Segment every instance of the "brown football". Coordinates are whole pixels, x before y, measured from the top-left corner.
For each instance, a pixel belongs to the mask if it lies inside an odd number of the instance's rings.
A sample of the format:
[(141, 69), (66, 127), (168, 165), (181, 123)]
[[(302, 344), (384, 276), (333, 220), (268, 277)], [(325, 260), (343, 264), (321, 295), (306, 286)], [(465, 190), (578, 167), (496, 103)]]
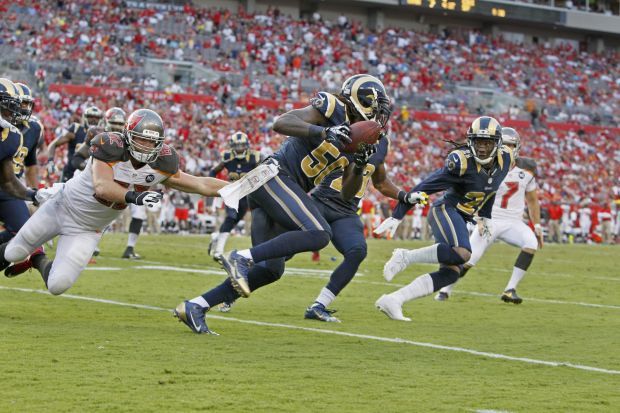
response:
[(350, 139), (351, 137), (352, 142), (344, 147), (342, 152), (351, 153), (356, 152), (360, 143), (375, 144), (379, 138), (382, 128), (378, 122), (372, 121), (361, 121), (355, 123), (350, 126), (351, 130)]

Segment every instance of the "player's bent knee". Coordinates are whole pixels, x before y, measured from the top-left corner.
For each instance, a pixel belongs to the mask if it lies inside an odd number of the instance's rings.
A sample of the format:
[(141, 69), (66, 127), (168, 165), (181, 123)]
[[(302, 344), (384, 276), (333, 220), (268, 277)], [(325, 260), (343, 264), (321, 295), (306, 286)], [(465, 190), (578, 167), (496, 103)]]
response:
[(51, 273), (47, 283), (49, 293), (50, 292), (53, 295), (61, 295), (70, 288), (74, 284), (71, 280), (65, 277), (61, 277), (57, 276), (55, 277)]
[(6, 261), (11, 262), (20, 262), (26, 259), (31, 252), (26, 246), (13, 242), (9, 242), (5, 250), (4, 257)]
[(466, 263), (471, 260), (472, 255), (471, 251), (461, 247), (455, 247), (454, 250), (459, 256), (462, 260), (462, 262), (454, 262), (450, 264), (454, 264), (461, 265)]
[(366, 246), (355, 246), (347, 251), (344, 255), (346, 259), (355, 261), (360, 263), (366, 258), (367, 254), (367, 250)]
[(312, 240), (312, 246), (309, 250), (317, 251), (327, 246), (331, 239), (331, 235), (328, 231), (322, 230), (309, 230), (311, 231), (306, 231), (308, 238)]
[(534, 255), (536, 253), (537, 249), (537, 244), (535, 247), (531, 246), (523, 247), (522, 250), (523, 252)]

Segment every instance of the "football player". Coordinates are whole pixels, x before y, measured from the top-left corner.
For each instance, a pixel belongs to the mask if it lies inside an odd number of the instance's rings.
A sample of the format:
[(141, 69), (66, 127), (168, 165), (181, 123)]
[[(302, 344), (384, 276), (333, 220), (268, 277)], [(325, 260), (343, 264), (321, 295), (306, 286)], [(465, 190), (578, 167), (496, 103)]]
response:
[[(14, 156), (14, 170), (16, 177), (20, 179), (25, 176), (26, 185), (33, 187), (38, 187), (38, 169), (36, 151), (43, 139), (44, 128), (41, 122), (32, 114), (34, 107), (34, 100), (30, 88), (22, 83), (15, 83), (19, 96), (21, 113), (18, 119), (18, 127), (23, 137), (22, 147), (18, 156)], [(14, 236), (30, 217), (30, 212), (25, 202), (0, 191), (0, 208), (2, 219), (6, 228), (4, 232), (0, 233), (0, 244), (7, 242)], [(5, 276), (10, 277), (20, 274), (33, 266), (33, 262), (41, 262), (45, 257), (42, 247), (33, 252), (29, 258), (23, 262), (8, 267), (5, 271)]]
[[(229, 256), (223, 258), (223, 265), (230, 278), (220, 285), (196, 298), (180, 303), (174, 312), (194, 333), (209, 333), (205, 320), (205, 314), (210, 308), (223, 302), (233, 302), (238, 296), (248, 297), (252, 291), (278, 280), (284, 272), (285, 259), (300, 252), (320, 250), (329, 243), (332, 233), (331, 228), (314, 202), (307, 193), (319, 184), (328, 175), (337, 169), (347, 168), (344, 177), (345, 182), (352, 170), (348, 158), (339, 152), (346, 144), (351, 142), (349, 123), (361, 120), (376, 120), (385, 125), (390, 115), (390, 101), (381, 82), (375, 77), (368, 75), (356, 75), (346, 80), (337, 96), (322, 92), (304, 108), (292, 110), (278, 117), (273, 126), (274, 131), (290, 136), (267, 162), (279, 165), (279, 174), (249, 196), (249, 202), (252, 209), (252, 248), (240, 251), (233, 250)], [(338, 125), (329, 120), (335, 109), (343, 113)]]
[[(390, 294), (381, 296), (375, 303), (376, 307), (394, 320), (411, 321), (402, 314), (402, 306), (405, 302), (428, 295), (456, 281), (461, 273), (462, 267), (471, 257), (471, 249), (467, 227), (467, 221), (471, 221), (478, 214), (478, 230), (483, 237), (489, 237), (491, 233), (491, 212), (496, 192), (512, 166), (514, 161), (512, 150), (502, 145), (501, 127), (498, 121), (492, 117), (485, 116), (475, 119), (467, 131), (467, 144), (456, 148), (446, 158), (444, 167), (437, 170), (413, 188), (410, 194), (421, 192), (429, 194), (445, 191), (444, 196), (434, 202), (429, 214), (429, 221), (436, 243), (430, 246), (413, 250), (395, 249), (391, 258), (384, 266), (384, 276), (388, 282), (397, 274), (413, 263), (440, 263), (438, 271), (421, 275), (408, 285)], [(399, 202), (391, 217), (386, 220), (374, 231), (379, 234), (386, 232), (394, 233), (405, 213), (411, 208), (410, 204)]]
[[(232, 134), (229, 140), (229, 149), (221, 153), (221, 162), (214, 167), (209, 173), (209, 176), (214, 177), (225, 168), (228, 172), (229, 180), (233, 182), (242, 177), (257, 166), (261, 161), (260, 152), (250, 150), (249, 139), (245, 133), (239, 131)], [(240, 200), (238, 211), (226, 206), (226, 217), (219, 230), (219, 233), (212, 234), (211, 242), (209, 245), (209, 253), (217, 262), (221, 262), (226, 243), (231, 231), (245, 215), (248, 209), (247, 197)]]
[(50, 197), (33, 215), (10, 242), (0, 245), (0, 269), (4, 269), (11, 262), (18, 262), (24, 259), (47, 240), (59, 235), (55, 260), (47, 262), (42, 273), (42, 277), (49, 291), (56, 296), (71, 287), (86, 266), (106, 227), (115, 220), (127, 204), (154, 205), (162, 199), (160, 192), (150, 191), (151, 187), (160, 183), (165, 186), (187, 192), (198, 193), (204, 196), (219, 196), (217, 191), (227, 185), (227, 182), (208, 177), (195, 177), (179, 170), (179, 158), (175, 150), (164, 143), (164, 124), (157, 112), (147, 109), (139, 109), (129, 116), (123, 134), (105, 132), (96, 136), (91, 143), (90, 158), (83, 172), (64, 184), (59, 184), (44, 193)]
[(62, 172), (61, 181), (66, 182), (72, 178), (76, 169), (71, 161), (74, 156), (77, 147), (84, 142), (88, 129), (92, 126), (102, 126), (103, 112), (94, 105), (85, 109), (80, 123), (73, 123), (68, 129), (67, 133), (51, 142), (48, 148), (48, 159), (47, 170), (50, 175), (55, 172), (55, 164), (54, 159), (56, 150), (60, 145), (68, 144), (67, 162), (64, 167)]
[[(0, 78), (0, 176), (0, 190), (6, 196), (23, 200), (28, 200), (38, 204), (37, 191), (26, 187), (17, 177), (16, 173), (21, 173), (27, 152), (23, 145), (23, 136), (19, 128), (23, 115), (19, 91), (13, 82), (5, 78)], [(12, 208), (8, 208), (2, 219), (10, 222), (11, 216), (15, 213)]]
[[(517, 295), (516, 288), (530, 266), (537, 249), (543, 247), (543, 236), (540, 221), (540, 207), (537, 195), (536, 172), (536, 162), (531, 159), (518, 156), (521, 145), (521, 138), (515, 129), (506, 127), (502, 131), (502, 143), (512, 149), (516, 160), (515, 164), (499, 187), (492, 210), (492, 230), (489, 236), (483, 238), (478, 231), (473, 231), (470, 237), (472, 252), (471, 258), (465, 265), (459, 277), (462, 277), (478, 262), (495, 239), (499, 239), (511, 245), (520, 247), (521, 251), (514, 265), (512, 275), (501, 297), (504, 302), (518, 304), (522, 303), (522, 298)], [(454, 286), (452, 284), (441, 289), (434, 299), (440, 301), (447, 300)], [(534, 226), (534, 233), (523, 221), (524, 208), (527, 204), (529, 218)]]

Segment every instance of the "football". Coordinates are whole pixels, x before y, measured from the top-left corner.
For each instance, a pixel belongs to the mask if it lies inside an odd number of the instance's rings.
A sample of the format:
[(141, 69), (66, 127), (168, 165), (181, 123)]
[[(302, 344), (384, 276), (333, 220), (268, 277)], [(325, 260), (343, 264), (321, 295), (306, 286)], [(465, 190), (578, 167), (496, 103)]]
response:
[(351, 153), (356, 152), (360, 143), (374, 144), (379, 139), (382, 127), (378, 122), (372, 121), (360, 121), (351, 125), (351, 132), (350, 137), (352, 142), (343, 148), (342, 152)]

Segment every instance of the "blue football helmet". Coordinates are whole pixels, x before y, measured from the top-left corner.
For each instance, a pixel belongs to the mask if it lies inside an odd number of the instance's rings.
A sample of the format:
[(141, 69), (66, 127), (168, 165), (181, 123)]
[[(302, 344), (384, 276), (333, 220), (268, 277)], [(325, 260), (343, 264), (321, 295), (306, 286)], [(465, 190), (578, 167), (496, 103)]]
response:
[[(474, 157), (475, 161), (482, 165), (488, 165), (494, 158), (502, 144), (502, 127), (496, 119), (488, 116), (482, 116), (473, 121), (467, 132), (467, 144)], [(483, 158), (481, 158), (478, 153), (481, 148), (477, 146), (485, 141), (488, 142), (489, 140), (493, 141), (493, 149)]]
[(373, 120), (379, 122), (383, 127), (387, 123), (392, 111), (392, 106), (384, 86), (380, 80), (373, 76), (366, 74), (359, 74), (349, 77), (343, 84), (341, 90), (340, 95), (345, 101), (349, 110), (350, 110), (356, 119), (351, 120)]

